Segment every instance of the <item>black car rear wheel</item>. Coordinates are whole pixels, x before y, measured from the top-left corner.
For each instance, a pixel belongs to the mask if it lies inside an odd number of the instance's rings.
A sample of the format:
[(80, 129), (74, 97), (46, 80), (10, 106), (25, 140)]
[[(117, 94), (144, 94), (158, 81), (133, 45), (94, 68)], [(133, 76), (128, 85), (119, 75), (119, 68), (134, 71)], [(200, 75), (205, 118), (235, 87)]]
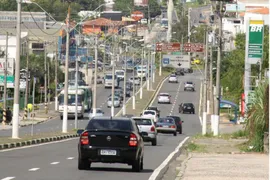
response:
[(157, 144), (157, 140), (156, 137), (153, 141), (152, 139), (152, 146), (156, 146)]
[(143, 158), (138, 157), (140, 158), (136, 160), (135, 160), (132, 165), (132, 170), (136, 172), (140, 172), (142, 169), (142, 163), (143, 165), (142, 160)]
[(88, 159), (84, 159), (78, 158), (78, 169), (81, 170), (86, 170), (90, 169), (91, 163)]
[(182, 134), (182, 126), (179, 130), (179, 134)]
[(175, 135), (173, 136), (177, 136), (177, 132), (172, 133)]

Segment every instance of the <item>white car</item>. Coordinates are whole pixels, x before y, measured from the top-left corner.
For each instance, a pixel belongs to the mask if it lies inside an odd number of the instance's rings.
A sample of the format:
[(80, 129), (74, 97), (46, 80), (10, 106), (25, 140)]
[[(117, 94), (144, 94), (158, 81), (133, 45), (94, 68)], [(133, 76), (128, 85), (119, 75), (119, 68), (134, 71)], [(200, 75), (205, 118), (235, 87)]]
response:
[(166, 103), (170, 104), (171, 102), (171, 95), (168, 93), (160, 93), (158, 97), (158, 103)]
[(144, 81), (145, 81), (147, 76), (147, 70), (145, 69), (138, 69), (137, 72), (137, 76), (141, 78), (142, 76), (143, 80)]
[(125, 72), (124, 70), (115, 70), (115, 73), (119, 79), (120, 80), (124, 80), (124, 76)]
[(147, 135), (145, 134), (143, 137), (144, 142), (151, 142), (152, 144), (152, 146), (156, 146), (157, 142), (157, 132), (155, 126), (154, 119), (151, 117), (132, 117), (132, 118), (136, 123), (140, 132), (144, 132), (147, 133)]
[(158, 118), (157, 112), (153, 110), (145, 110), (141, 113), (141, 117), (149, 118), (153, 118), (155, 124), (157, 122)]
[(195, 84), (192, 82), (189, 81), (185, 83), (184, 86), (184, 91), (195, 91)]
[[(141, 79), (138, 77), (134, 77), (134, 85), (140, 85), (140, 83)], [(129, 82), (133, 84), (133, 77), (130, 77), (129, 80)]]
[[(98, 108), (96, 109), (96, 113), (95, 117), (99, 117), (103, 116), (104, 115), (104, 111), (103, 113), (102, 109)], [(89, 114), (89, 118), (90, 118), (94, 117), (93, 114), (93, 110), (92, 108)]]
[[(114, 107), (120, 107), (121, 103), (121, 101), (119, 97), (115, 96), (114, 99)], [(107, 101), (107, 106), (109, 109), (112, 105), (112, 97), (109, 97)]]
[(178, 79), (176, 75), (175, 74), (171, 74), (168, 80), (169, 83), (178, 83)]

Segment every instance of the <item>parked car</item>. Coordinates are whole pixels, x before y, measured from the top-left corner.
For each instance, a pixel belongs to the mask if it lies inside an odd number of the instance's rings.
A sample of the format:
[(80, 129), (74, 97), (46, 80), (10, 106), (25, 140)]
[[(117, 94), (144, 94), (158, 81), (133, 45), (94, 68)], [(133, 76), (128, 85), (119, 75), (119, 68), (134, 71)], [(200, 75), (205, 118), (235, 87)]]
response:
[(158, 97), (158, 103), (166, 103), (170, 104), (171, 102), (171, 95), (168, 93), (160, 93)]
[(182, 124), (184, 121), (183, 122), (179, 116), (166, 116), (169, 117), (173, 118), (175, 122), (177, 127), (177, 132), (178, 130), (179, 134), (182, 134)]
[(165, 117), (163, 118), (159, 118), (157, 122), (156, 127), (158, 133), (171, 133), (175, 136), (177, 136), (177, 127), (175, 122), (173, 118), (169, 117)]
[(143, 138), (144, 142), (151, 142), (153, 147), (157, 145), (157, 132), (155, 126), (154, 119), (150, 117), (146, 118), (147, 117), (132, 117), (132, 119), (136, 122), (140, 132), (145, 132)]
[(78, 170), (86, 170), (90, 169), (92, 163), (96, 163), (100, 162), (105, 163), (122, 163), (127, 164), (132, 166), (133, 171), (140, 172), (143, 168), (144, 147), (143, 134), (139, 132), (136, 124), (133, 120), (129, 118), (111, 117), (93, 117), (88, 123), (84, 131), (81, 129), (76, 132), (81, 135), (80, 136), (78, 144)]
[(189, 113), (195, 114), (195, 108), (193, 104), (194, 103), (181, 103), (179, 106), (179, 113), (183, 113), (183, 114), (188, 112)]

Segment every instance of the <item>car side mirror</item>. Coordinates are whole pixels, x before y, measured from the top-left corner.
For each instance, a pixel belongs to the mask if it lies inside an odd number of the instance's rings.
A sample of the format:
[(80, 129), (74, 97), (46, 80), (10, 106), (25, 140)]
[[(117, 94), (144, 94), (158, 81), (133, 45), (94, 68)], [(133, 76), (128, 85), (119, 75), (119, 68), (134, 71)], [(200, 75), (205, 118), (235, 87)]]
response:
[(77, 132), (77, 134), (81, 135), (84, 131), (83, 129), (78, 129)]

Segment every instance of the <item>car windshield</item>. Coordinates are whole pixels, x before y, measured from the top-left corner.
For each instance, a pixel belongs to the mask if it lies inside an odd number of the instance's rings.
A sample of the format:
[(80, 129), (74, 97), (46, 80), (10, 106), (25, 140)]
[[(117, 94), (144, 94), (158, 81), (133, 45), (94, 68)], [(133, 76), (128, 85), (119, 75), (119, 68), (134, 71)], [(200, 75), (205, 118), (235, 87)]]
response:
[(148, 110), (155, 110), (156, 112), (157, 108), (158, 107), (148, 107)]
[[(105, 79), (111, 80), (113, 77), (112, 75), (105, 75)], [(118, 76), (115, 76), (115, 80), (117, 77)]]
[(191, 82), (186, 82), (186, 84), (194, 84)]
[(124, 75), (124, 72), (123, 71), (119, 71), (115, 73), (118, 75)]
[(155, 115), (155, 112), (151, 111), (144, 111), (144, 113), (142, 114), (147, 115)]
[(86, 129), (89, 130), (116, 130), (129, 131), (133, 130), (132, 129), (131, 125), (132, 126), (130, 121), (124, 120), (105, 120), (99, 119), (95, 120), (90, 120), (88, 124)]
[[(100, 109), (96, 109), (96, 113), (102, 113), (104, 112)], [(93, 109), (91, 109), (90, 113), (93, 113)]]
[(181, 120), (180, 117), (176, 116), (167, 116), (172, 118), (177, 122), (179, 122)]
[(170, 77), (176, 77), (176, 75), (170, 75)]
[(160, 123), (174, 123), (174, 120), (170, 118), (161, 118), (157, 121)]
[(135, 118), (134, 117), (134, 121), (136, 121), (137, 125), (150, 125), (148, 126), (152, 125), (151, 119)]
[(193, 107), (193, 104), (191, 103), (187, 103), (183, 104), (183, 106)]
[[(119, 98), (118, 97), (114, 97), (114, 101), (119, 101)], [(112, 98), (110, 96), (109, 101), (112, 101)]]
[[(76, 95), (74, 94), (68, 94), (68, 105), (76, 105), (75, 99), (76, 101)], [(59, 105), (63, 105), (64, 103), (64, 96), (62, 93), (59, 97)], [(78, 95), (78, 105), (81, 106), (83, 97), (82, 95)]]
[(170, 95), (166, 94), (161, 94), (158, 96), (167, 97)]

